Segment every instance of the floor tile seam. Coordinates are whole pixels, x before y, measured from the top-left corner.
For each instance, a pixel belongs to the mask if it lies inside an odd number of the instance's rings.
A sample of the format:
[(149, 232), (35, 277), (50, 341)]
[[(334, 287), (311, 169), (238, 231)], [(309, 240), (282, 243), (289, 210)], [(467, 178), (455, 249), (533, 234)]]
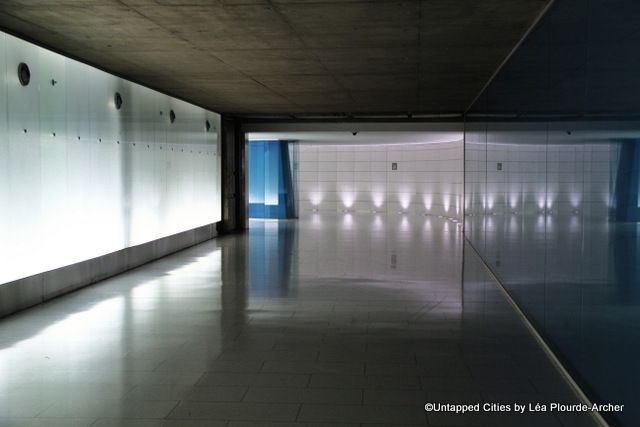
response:
[(201, 383), (204, 378), (209, 372), (207, 371), (202, 371), (202, 373), (200, 375), (193, 384), (193, 386), (199, 386), (203, 385)]
[(33, 418), (44, 418), (40, 416), (52, 407), (59, 401), (55, 400), (48, 405), (32, 417)]
[(171, 409), (163, 418), (164, 419), (169, 419), (171, 415), (172, 414), (173, 414), (176, 409), (183, 401), (184, 400), (177, 400), (175, 404)]
[(244, 386), (245, 388), (245, 389), (242, 395), (242, 396), (239, 401), (240, 402), (246, 402), (245, 397), (246, 399), (247, 394), (248, 394), (251, 387), (251, 385)]
[(299, 419), (300, 415), (302, 411), (303, 404), (301, 403), (298, 404), (298, 409), (295, 418), (294, 422), (295, 421), (296, 423)]

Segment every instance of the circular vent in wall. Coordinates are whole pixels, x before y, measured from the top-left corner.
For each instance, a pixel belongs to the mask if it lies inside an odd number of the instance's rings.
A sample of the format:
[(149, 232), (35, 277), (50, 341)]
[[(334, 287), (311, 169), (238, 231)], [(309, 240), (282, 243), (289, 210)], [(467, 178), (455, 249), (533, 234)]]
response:
[(116, 109), (120, 110), (123, 102), (123, 100), (119, 92), (116, 92), (114, 96), (114, 102)]
[(18, 65), (18, 77), (20, 82), (22, 86), (26, 86), (29, 84), (31, 75), (30, 74), (30, 70), (27, 64), (22, 62)]

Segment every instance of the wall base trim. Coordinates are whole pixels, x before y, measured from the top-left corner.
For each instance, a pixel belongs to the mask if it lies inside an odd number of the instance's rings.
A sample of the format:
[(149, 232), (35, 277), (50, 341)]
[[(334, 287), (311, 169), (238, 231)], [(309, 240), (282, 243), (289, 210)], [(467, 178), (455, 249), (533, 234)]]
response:
[(0, 318), (87, 286), (171, 254), (211, 239), (217, 236), (216, 223), (206, 225), (149, 242), (127, 248), (91, 259), (10, 282), (0, 285)]

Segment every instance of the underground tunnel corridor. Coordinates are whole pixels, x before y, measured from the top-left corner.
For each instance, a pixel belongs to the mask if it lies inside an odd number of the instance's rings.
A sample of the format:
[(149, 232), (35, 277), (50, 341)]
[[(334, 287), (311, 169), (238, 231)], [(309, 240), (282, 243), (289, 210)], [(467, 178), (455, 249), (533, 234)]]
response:
[(313, 213), (296, 220), (252, 220), (248, 232), (220, 237), (7, 318), (0, 325), (0, 424), (6, 426), (356, 426), (426, 425), (437, 426), (595, 426), (588, 414), (563, 413), (520, 414), (491, 412), (461, 414), (424, 411), (425, 403), (577, 402), (577, 399), (497, 287), (453, 221), (435, 216)]
[(640, 2), (589, 0), (395, 0), (36, 1), (0, 1), (0, 427), (217, 427), (430, 426), (441, 427), (637, 427), (640, 423), (640, 166)]

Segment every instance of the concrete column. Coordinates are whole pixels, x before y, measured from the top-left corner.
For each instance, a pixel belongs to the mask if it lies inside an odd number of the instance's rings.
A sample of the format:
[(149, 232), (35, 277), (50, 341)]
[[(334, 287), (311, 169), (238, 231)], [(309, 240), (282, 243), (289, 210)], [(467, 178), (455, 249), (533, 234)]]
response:
[(221, 148), (222, 162), (222, 220), (219, 227), (219, 232), (226, 233), (240, 231), (247, 228), (247, 189), (246, 166), (246, 145), (245, 134), (241, 131), (239, 121), (229, 117), (222, 117), (222, 144)]

